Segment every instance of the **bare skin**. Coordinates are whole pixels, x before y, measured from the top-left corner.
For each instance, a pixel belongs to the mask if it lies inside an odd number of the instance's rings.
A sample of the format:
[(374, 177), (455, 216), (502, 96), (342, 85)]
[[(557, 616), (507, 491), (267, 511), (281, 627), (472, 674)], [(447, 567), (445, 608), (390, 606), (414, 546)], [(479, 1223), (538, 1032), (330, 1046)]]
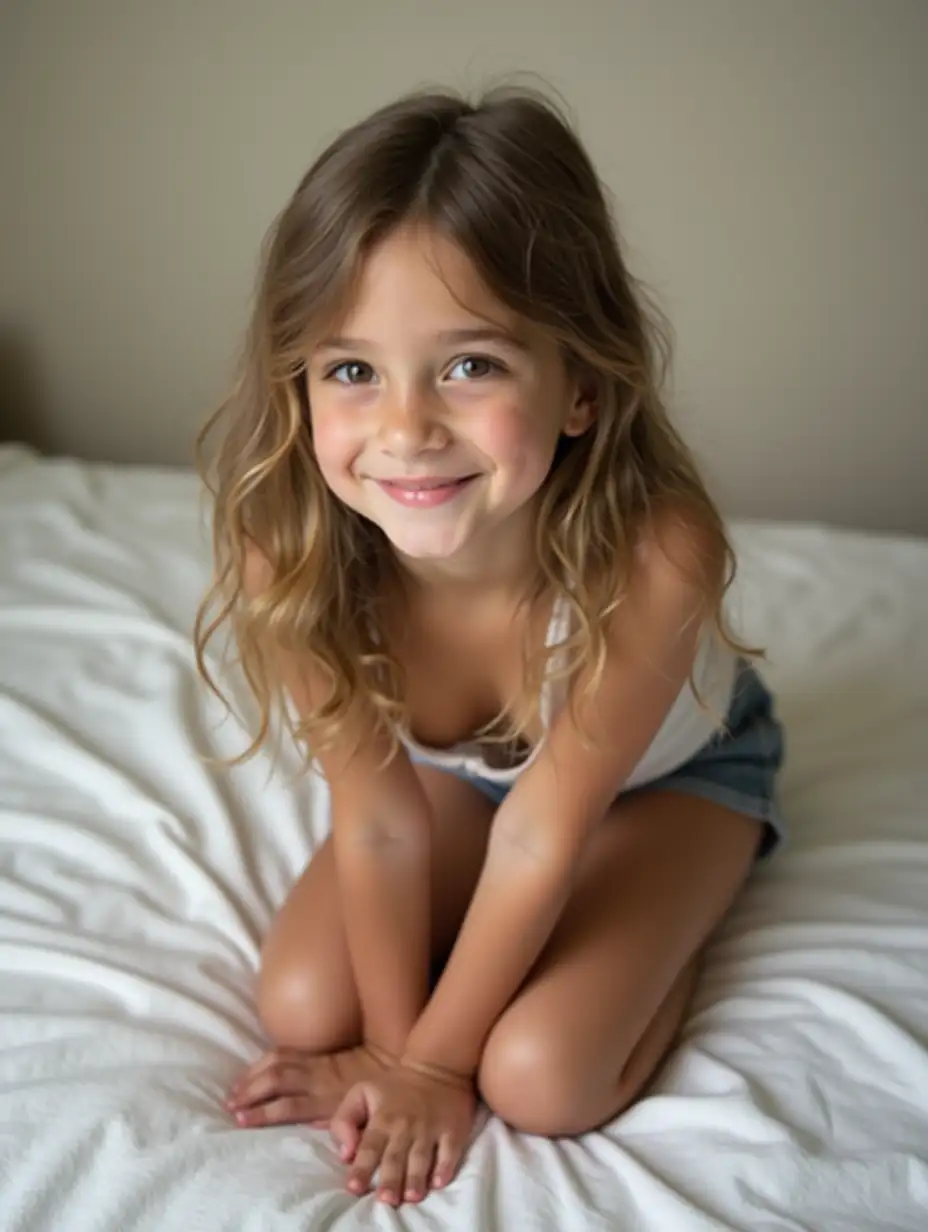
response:
[[(756, 822), (695, 796), (647, 788), (619, 796), (587, 839), (569, 900), (540, 956), (493, 1025), (481, 1055), (475, 1085), (489, 1108), (518, 1130), (546, 1136), (576, 1135), (606, 1123), (641, 1095), (674, 1042), (690, 1001), (701, 949), (747, 877), (762, 833)], [(363, 1040), (360, 1005), (348, 947), (332, 838), (322, 844), (280, 911), (264, 944), (258, 992), (259, 1012), (276, 1047), (241, 1077), (230, 1093), (229, 1107), (243, 1127), (299, 1122), (331, 1127), (349, 1165), (348, 1188), (364, 1193), (379, 1161), (379, 1196), (388, 1202), (419, 1201), (437, 1182), (431, 1160), (372, 1160), (349, 1127), (348, 1146), (337, 1114), (347, 1093), (388, 1079), (392, 1061)], [(455, 611), (408, 606), (398, 626), (418, 653), (404, 655), (418, 736), (427, 744), (454, 744), (487, 717), (516, 684), (511, 668), (524, 627), (510, 606), (472, 608), (459, 599)], [(432, 767), (414, 767), (430, 804), (431, 837), (430, 932), (433, 964), (440, 965), (454, 945), (484, 865), (495, 807), (477, 787)], [(452, 1177), (465, 1148), (472, 1117), (472, 1092), (447, 1092), (447, 1116), (459, 1127), (439, 1162)], [(541, 637), (547, 613), (542, 612), (534, 637)], [(496, 648), (488, 665), (487, 646)]]
[[(690, 1001), (700, 949), (731, 904), (751, 867), (760, 835), (756, 823), (713, 803), (690, 796), (648, 789), (620, 797), (590, 839), (571, 898), (543, 954), (489, 1035), (478, 1074), (479, 1091), (489, 1108), (516, 1129), (545, 1136), (575, 1135), (605, 1124), (639, 1096), (670, 1049)], [(253, 1102), (242, 1104), (242, 1124), (259, 1125), (291, 1119), (326, 1123), (353, 1082), (364, 1080), (373, 1061), (361, 1051), (357, 1063), (346, 1067), (342, 1082), (332, 1076), (330, 1056), (361, 1045), (360, 1013), (340, 911), (331, 841), (323, 843), (275, 921), (264, 948), (259, 990), (261, 1020), (279, 1048), (260, 1063), (262, 1071), (278, 1066), (278, 1082), (255, 1088)], [(434, 956), (439, 962), (450, 948), (471, 897), (482, 864), (493, 814), (493, 804), (471, 785), (433, 768), (417, 767), (435, 814), (432, 898)], [(268, 1095), (276, 1089), (278, 1100), (300, 1098), (303, 1103), (275, 1107)], [(402, 1188), (402, 1179), (382, 1175), (381, 1187)]]
[[(713, 568), (723, 571), (717, 542), (682, 509), (638, 530), (634, 567), (608, 626), (603, 668), (584, 704), (591, 741), (584, 741), (569, 707), (523, 731), (525, 745), (542, 745), (497, 813), (479, 789), (434, 769), (413, 769), (405, 753), (385, 765), (376, 727), (351, 752), (331, 750), (321, 766), (332, 788), (334, 841), (323, 844), (275, 922), (264, 951), (259, 992), (260, 1015), (279, 1048), (243, 1077), (230, 1104), (244, 1125), (327, 1120), (348, 1165), (348, 1189), (364, 1193), (377, 1169), (383, 1201), (416, 1201), (454, 1177), (473, 1121), (475, 1086), (491, 1109), (519, 1130), (549, 1136), (578, 1134), (605, 1123), (640, 1094), (670, 1047), (686, 1010), (700, 950), (746, 878), (761, 835), (757, 824), (713, 803), (656, 787), (613, 798), (655, 738), (693, 663)], [(333, 495), (383, 530), (409, 583), (395, 613), (387, 612), (386, 642), (405, 670), (404, 690), (413, 736), (430, 747), (452, 747), (511, 706), (522, 690), (522, 642), (539, 646), (550, 612), (538, 601), (528, 617), (516, 601), (538, 566), (533, 553), (534, 505), (563, 438), (583, 436), (597, 422), (599, 384), (566, 362), (556, 341), (498, 303), (467, 258), (441, 238), (412, 229), (393, 233), (369, 256), (353, 307), (309, 358), (307, 378), (316, 461)], [(309, 714), (324, 695), (311, 667), (285, 655), (281, 666), (295, 704)], [(428, 945), (437, 961), (453, 950), (445, 974), (429, 998), (424, 977)], [(422, 490), (460, 485), (457, 496), (428, 506)], [(680, 562), (701, 561), (702, 580)]]

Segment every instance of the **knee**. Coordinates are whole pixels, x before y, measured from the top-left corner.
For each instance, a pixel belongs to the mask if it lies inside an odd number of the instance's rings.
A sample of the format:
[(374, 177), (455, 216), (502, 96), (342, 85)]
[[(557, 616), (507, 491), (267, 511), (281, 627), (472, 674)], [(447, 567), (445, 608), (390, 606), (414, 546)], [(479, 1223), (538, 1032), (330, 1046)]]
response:
[(617, 1111), (615, 1083), (611, 1085), (612, 1099), (608, 1099), (608, 1086), (603, 1090), (593, 1074), (589, 1058), (578, 1055), (576, 1043), (561, 1038), (549, 1027), (533, 1022), (507, 1022), (505, 1016), (490, 1035), (482, 1057), (478, 1077), (481, 1096), (490, 1110), (517, 1131), (545, 1137), (576, 1136), (596, 1128)]
[(314, 964), (310, 955), (302, 955), (302, 961), (285, 961), (281, 955), (266, 952), (262, 959), (257, 988), (257, 1009), (262, 1026), (275, 1045), (317, 1052), (335, 1051), (356, 1044), (360, 1037), (360, 1012), (347, 973), (341, 976), (320, 964)]

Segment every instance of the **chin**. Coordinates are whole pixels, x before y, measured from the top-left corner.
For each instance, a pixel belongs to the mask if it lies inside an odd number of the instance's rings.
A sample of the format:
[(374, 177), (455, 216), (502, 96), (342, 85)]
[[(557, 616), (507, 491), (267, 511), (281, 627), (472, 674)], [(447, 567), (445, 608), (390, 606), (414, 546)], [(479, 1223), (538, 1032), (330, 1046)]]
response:
[(390, 526), (380, 522), (380, 527), (397, 553), (411, 560), (426, 561), (437, 561), (448, 560), (463, 550), (469, 543), (471, 536), (467, 529), (460, 526), (415, 528)]
[(457, 541), (449, 543), (437, 542), (424, 542), (425, 537), (415, 536), (391, 535), (387, 532), (387, 537), (398, 554), (412, 561), (444, 561), (453, 558), (466, 546), (466, 541)]

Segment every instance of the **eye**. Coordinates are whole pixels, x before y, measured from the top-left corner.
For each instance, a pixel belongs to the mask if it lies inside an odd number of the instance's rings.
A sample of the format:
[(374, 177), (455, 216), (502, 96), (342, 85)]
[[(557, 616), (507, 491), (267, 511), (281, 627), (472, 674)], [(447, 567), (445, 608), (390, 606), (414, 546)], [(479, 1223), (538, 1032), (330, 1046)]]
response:
[(362, 385), (372, 383), (375, 378), (374, 372), (370, 365), (361, 361), (352, 360), (344, 361), (326, 372), (326, 379), (333, 379), (344, 385)]
[(470, 381), (481, 379), (493, 374), (502, 372), (503, 368), (500, 363), (485, 356), (474, 356), (464, 357), (456, 361), (447, 374), (448, 379)]

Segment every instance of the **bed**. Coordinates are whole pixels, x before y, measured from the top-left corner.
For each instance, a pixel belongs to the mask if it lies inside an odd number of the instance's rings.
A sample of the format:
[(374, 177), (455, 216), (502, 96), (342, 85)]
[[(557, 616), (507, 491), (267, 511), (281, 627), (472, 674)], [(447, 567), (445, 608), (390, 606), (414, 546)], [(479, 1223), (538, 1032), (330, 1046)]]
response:
[(305, 1127), (239, 1131), (220, 1107), (228, 1082), (264, 1046), (252, 999), (260, 938), (327, 826), (326, 788), (286, 751), (278, 774), (264, 758), (220, 772), (207, 759), (242, 749), (242, 731), (201, 688), (194, 670), (189, 628), (209, 567), (203, 504), (192, 473), (50, 460), (16, 445), (0, 454), (0, 1228), (4, 1232), (259, 1230), (382, 1228), (577, 1231), (587, 1229), (879, 1232), (928, 1229), (928, 542), (802, 525), (739, 522), (732, 527), (742, 566), (732, 600), (743, 629), (770, 650), (763, 672), (778, 693), (790, 743), (782, 799), (793, 837), (783, 854), (758, 872), (711, 944), (704, 975), (679, 1046), (646, 1099), (601, 1132), (558, 1143), (521, 1136), (485, 1114), (458, 1181), (420, 1207), (395, 1210), (347, 1195), (328, 1134)]

